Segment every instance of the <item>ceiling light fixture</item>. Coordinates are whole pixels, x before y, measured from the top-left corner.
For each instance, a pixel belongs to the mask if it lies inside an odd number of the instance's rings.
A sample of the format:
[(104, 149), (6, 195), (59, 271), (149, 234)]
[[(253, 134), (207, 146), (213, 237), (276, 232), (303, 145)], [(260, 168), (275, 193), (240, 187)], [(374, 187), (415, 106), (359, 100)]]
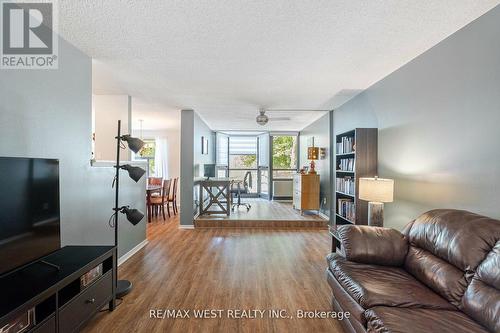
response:
[(265, 109), (261, 108), (259, 111), (260, 114), (256, 117), (256, 121), (259, 125), (263, 126), (267, 124), (269, 120), (268, 116), (265, 115)]

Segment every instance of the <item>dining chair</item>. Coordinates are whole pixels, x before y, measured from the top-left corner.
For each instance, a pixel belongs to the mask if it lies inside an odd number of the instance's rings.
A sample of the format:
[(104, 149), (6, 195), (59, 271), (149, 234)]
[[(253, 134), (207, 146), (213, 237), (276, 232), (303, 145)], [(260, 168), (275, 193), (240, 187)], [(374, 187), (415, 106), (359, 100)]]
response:
[[(177, 195), (178, 177), (175, 177), (173, 181), (172, 191), (168, 198), (168, 202), (172, 204), (174, 215), (177, 215), (178, 211), (177, 206)], [(169, 210), (169, 206), (167, 206), (168, 211)]]
[(149, 177), (148, 180), (148, 185), (162, 185), (162, 180), (164, 180), (160, 177)]
[[(161, 186), (163, 182), (163, 178), (159, 177), (148, 177), (148, 185), (157, 185)], [(151, 197), (160, 197), (161, 195), (161, 193), (155, 192), (151, 194)]]
[(166, 219), (165, 214), (165, 205), (167, 205), (167, 209), (168, 217), (170, 217), (169, 200), (170, 190), (172, 181), (169, 179), (163, 181), (162, 191), (160, 196), (152, 198), (151, 201), (152, 206), (153, 204), (153, 210), (156, 216), (160, 213), (162, 214), (163, 220), (165, 220)]

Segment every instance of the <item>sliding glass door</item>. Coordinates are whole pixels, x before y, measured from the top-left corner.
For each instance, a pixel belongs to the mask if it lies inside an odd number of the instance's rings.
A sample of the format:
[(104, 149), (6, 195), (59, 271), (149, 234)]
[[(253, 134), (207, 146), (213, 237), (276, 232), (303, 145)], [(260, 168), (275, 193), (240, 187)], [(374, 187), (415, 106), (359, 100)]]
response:
[(291, 199), (292, 195), (292, 185), (293, 175), (298, 171), (298, 135), (286, 135), (276, 134), (271, 137), (271, 169), (272, 199)]
[(298, 135), (290, 134), (273, 134), (265, 133), (253, 135), (222, 133), (217, 133), (216, 137), (217, 145), (217, 177), (227, 177), (236, 180), (244, 180), (246, 174), (250, 172), (249, 187), (249, 195), (269, 199), (273, 198), (280, 199), (290, 199), (293, 193), (291, 188), (293, 175), (297, 171), (298, 163)]
[(258, 181), (257, 172), (258, 168), (257, 155), (257, 136), (229, 136), (229, 163), (228, 172), (229, 178), (243, 181), (248, 172), (251, 174), (247, 177), (248, 185), (250, 194), (258, 195)]

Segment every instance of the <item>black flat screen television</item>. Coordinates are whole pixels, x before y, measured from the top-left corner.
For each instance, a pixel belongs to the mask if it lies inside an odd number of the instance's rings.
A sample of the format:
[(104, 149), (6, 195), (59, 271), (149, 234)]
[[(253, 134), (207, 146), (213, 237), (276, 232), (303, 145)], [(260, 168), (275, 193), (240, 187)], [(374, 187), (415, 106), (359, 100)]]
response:
[(24, 158), (0, 157), (0, 275), (36, 260), (60, 248), (60, 214), (59, 191), (59, 161), (54, 159)]

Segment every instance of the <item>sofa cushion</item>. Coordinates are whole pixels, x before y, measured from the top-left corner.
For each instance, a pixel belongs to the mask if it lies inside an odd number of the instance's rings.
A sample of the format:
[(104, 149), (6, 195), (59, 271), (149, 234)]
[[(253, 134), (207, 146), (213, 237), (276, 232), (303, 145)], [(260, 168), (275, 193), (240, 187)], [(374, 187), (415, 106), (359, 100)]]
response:
[(455, 310), (456, 308), (406, 272), (402, 268), (356, 263), (345, 259), (337, 254), (333, 253), (328, 256), (329, 268), (336, 279), (356, 302), (366, 309), (379, 305), (407, 307), (414, 307)]
[(461, 309), (470, 316), (494, 332), (500, 332), (500, 240), (496, 245), (483, 262), (480, 264), (472, 281), (468, 287), (462, 300)]
[(410, 246), (407, 256), (406, 261), (405, 269), (416, 278), (430, 288), (441, 295), (455, 306), (458, 307), (461, 299), (468, 283), (463, 271), (450, 264), (429, 252), (420, 248)]
[(414, 276), (456, 306), (460, 306), (461, 299), (479, 264), (491, 250), (500, 236), (500, 221), (481, 216), (476, 214), (460, 210), (440, 209), (430, 211), (422, 215), (413, 222), (409, 228), (405, 228), (404, 232), (409, 239), (410, 247), (405, 263), (405, 269)]
[(410, 332), (415, 333), (427, 333), (431, 332), (448, 333), (466, 332), (469, 333), (489, 333), (486, 329), (461, 312), (457, 311), (438, 310), (430, 309), (416, 309), (385, 307), (375, 307), (365, 311), (365, 316), (367, 320), (367, 332), (372, 333), (406, 333)]
[(341, 240), (342, 246), (346, 259), (356, 262), (392, 266), (403, 266), (408, 249), (408, 242), (406, 237), (397, 230), (389, 228), (375, 227), (360, 225), (342, 225), (337, 228), (338, 234)]

